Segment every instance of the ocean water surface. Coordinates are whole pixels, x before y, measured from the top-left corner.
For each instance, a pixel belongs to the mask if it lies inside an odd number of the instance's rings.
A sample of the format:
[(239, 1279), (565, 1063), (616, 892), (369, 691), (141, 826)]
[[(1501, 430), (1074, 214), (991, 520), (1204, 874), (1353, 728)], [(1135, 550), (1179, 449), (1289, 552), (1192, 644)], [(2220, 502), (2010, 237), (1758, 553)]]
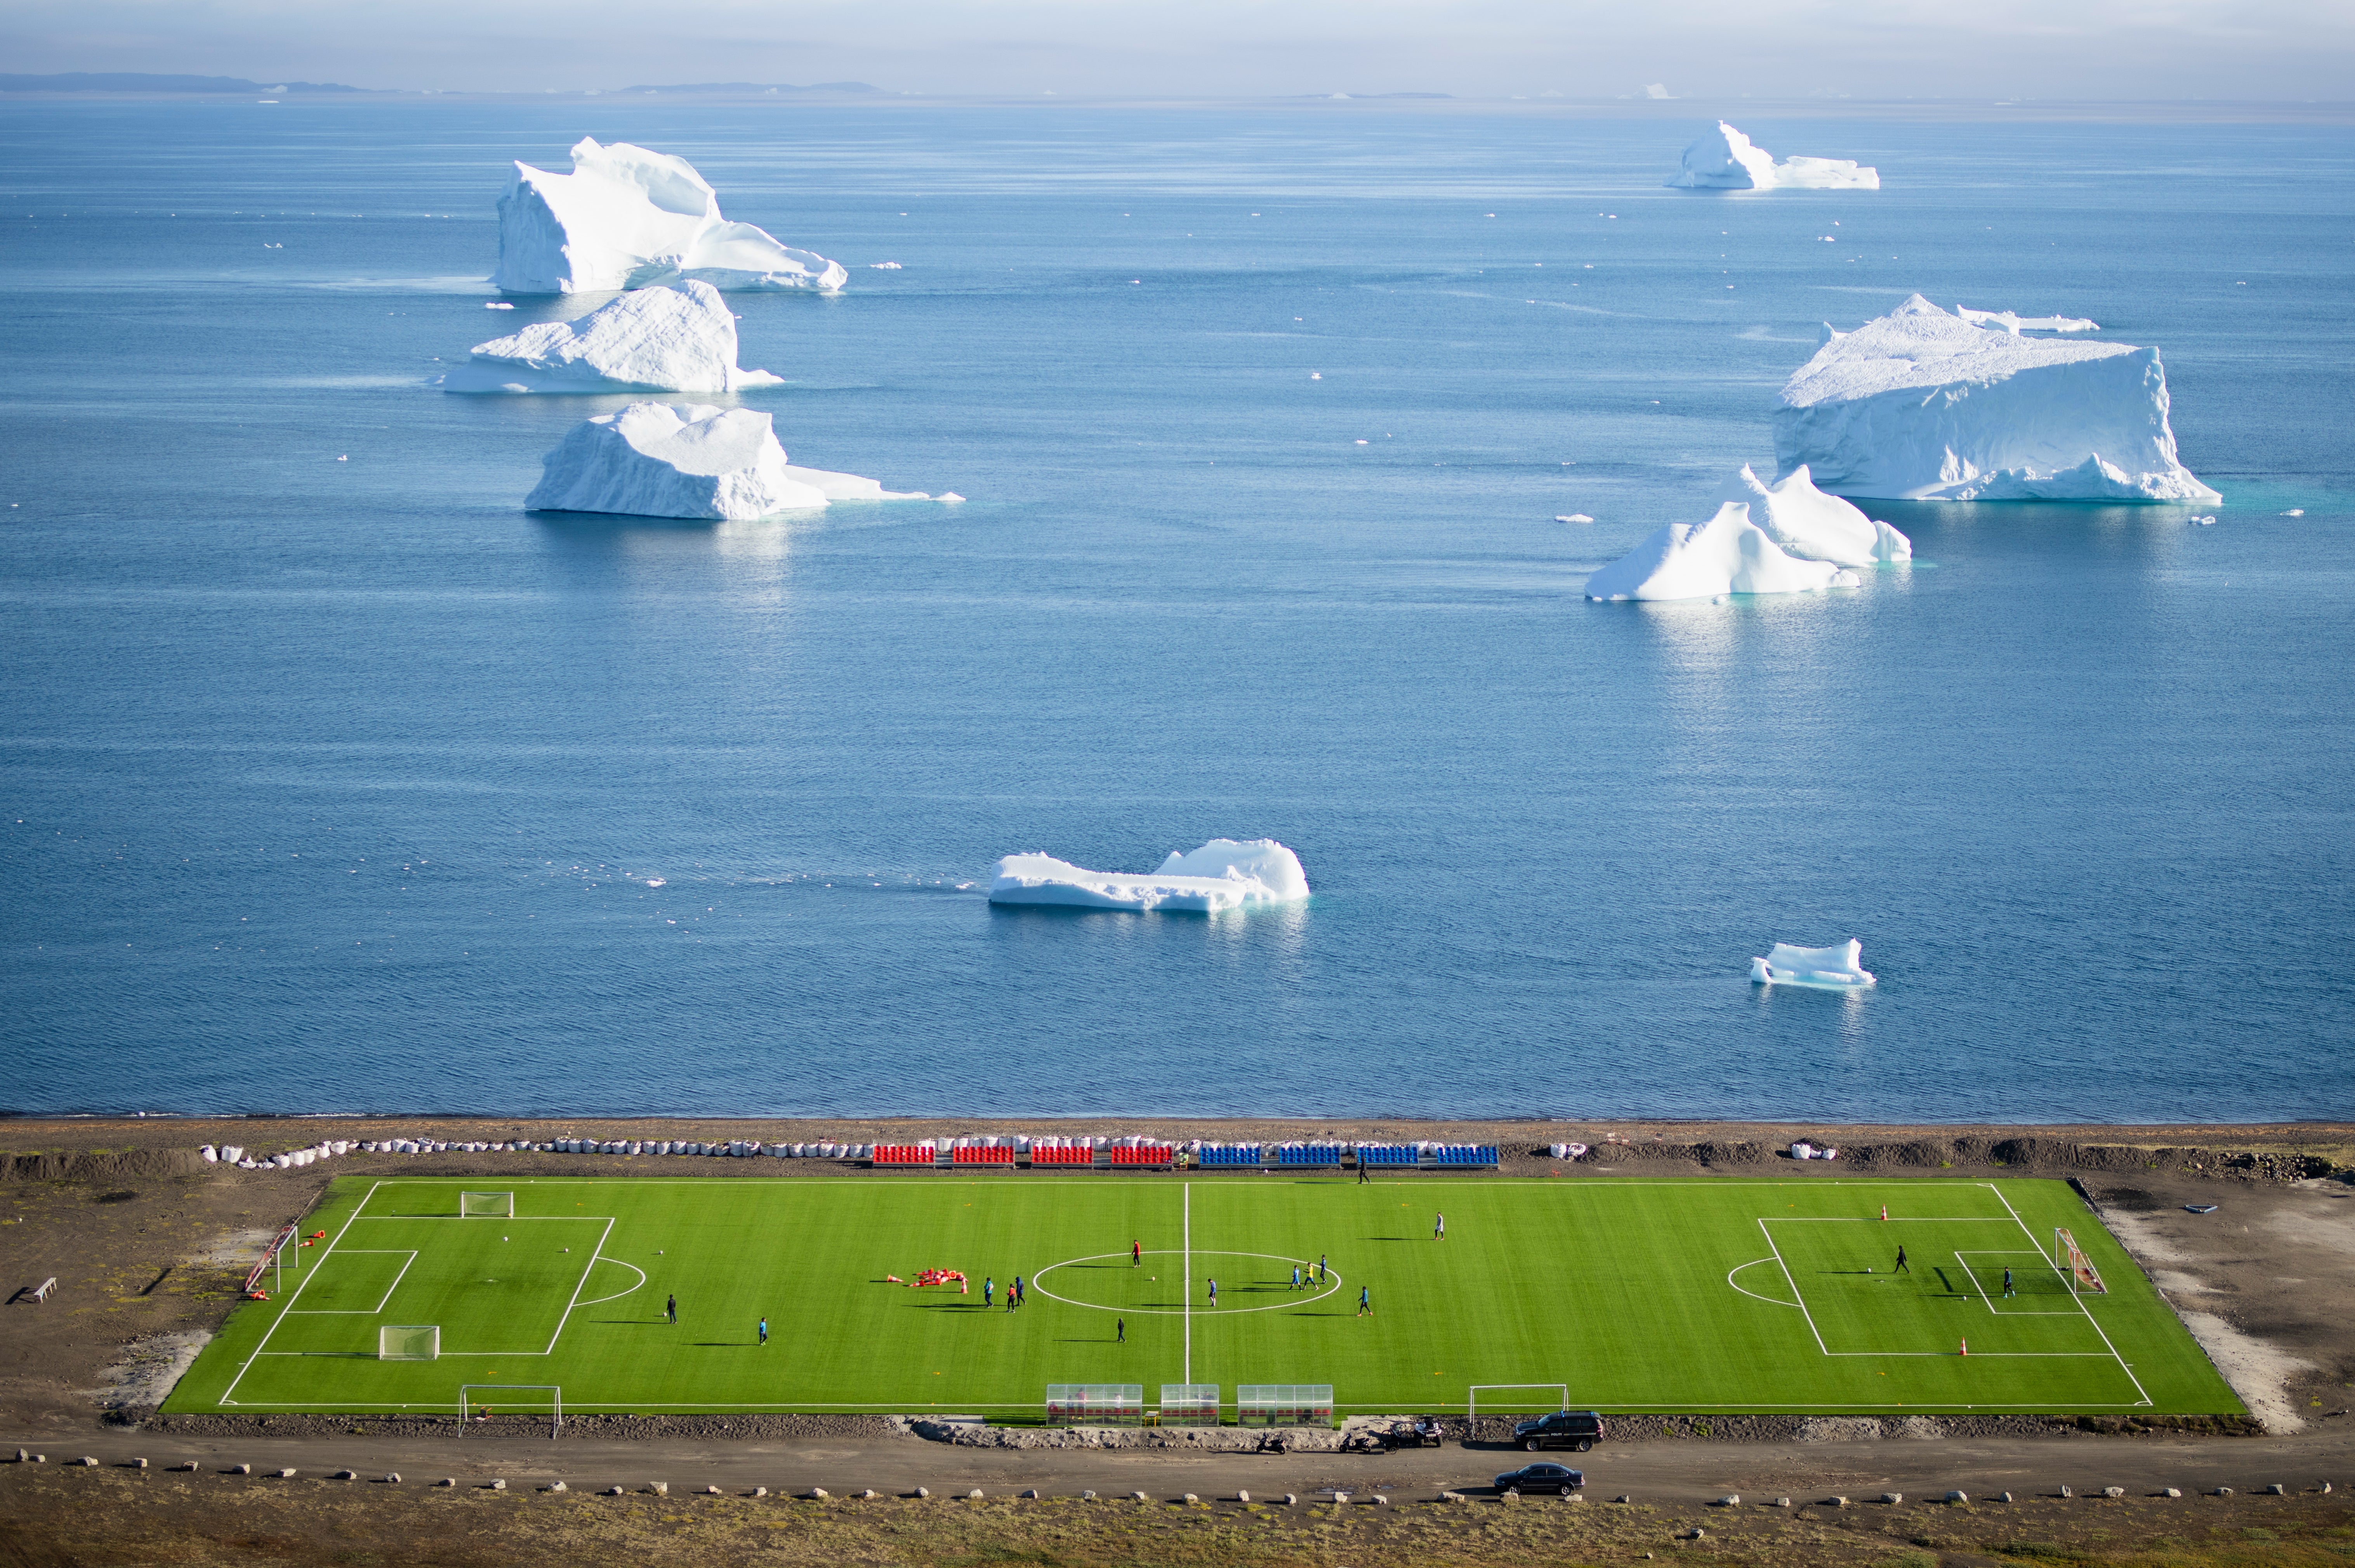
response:
[[(0, 1109), (75, 1110), (1693, 1116), (1953, 1120), (2294, 1118), (2354, 1112), (2355, 666), (2355, 135), (2343, 126), (1744, 121), (1764, 146), (1879, 164), (1883, 191), (1718, 196), (1660, 188), (1701, 120), (1327, 110), (728, 107), (572, 102), (525, 105), (0, 104), (8, 440), (0, 510)], [(2227, 497), (2210, 527), (2181, 507), (1874, 505), (1915, 539), (1916, 563), (1836, 594), (1652, 607), (1584, 602), (1582, 578), (1665, 521), (1699, 520), (1734, 466), (1771, 464), (1774, 392), (1819, 340), (1921, 291), (1943, 304), (2085, 315), (2165, 355), (2185, 462)], [(745, 362), (787, 378), (730, 400), (771, 411), (794, 461), (969, 497), (716, 525), (524, 514), (541, 453), (613, 397), (452, 397), (429, 380), (475, 342), (598, 301), (484, 311), (507, 159), (555, 164), (584, 132), (687, 154), (741, 217), (851, 265), (841, 298), (735, 294)], [(987, 868), (1015, 850), (1136, 871), (1214, 835), (1281, 838), (1318, 890), (1305, 908), (1215, 918), (992, 910)], [(1881, 986), (1859, 997), (1753, 989), (1752, 954), (1857, 936)]]

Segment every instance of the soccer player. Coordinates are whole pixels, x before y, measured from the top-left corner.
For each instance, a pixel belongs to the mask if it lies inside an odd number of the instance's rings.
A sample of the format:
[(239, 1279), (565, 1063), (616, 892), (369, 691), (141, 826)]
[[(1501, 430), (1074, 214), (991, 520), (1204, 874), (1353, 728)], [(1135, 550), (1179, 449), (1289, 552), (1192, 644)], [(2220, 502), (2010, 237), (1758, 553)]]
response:
[(758, 1326), (758, 1343), (763, 1346), (768, 1342), (769, 1331), (767, 1320), (764, 1317), (760, 1319)]
[(1358, 1316), (1361, 1318), (1370, 1314), (1369, 1287), (1361, 1286), (1360, 1299)]
[(1445, 1239), (1445, 1222), (1444, 1213), (1437, 1213), (1435, 1216), (1434, 1230), (1434, 1240), (1442, 1240)]
[(995, 1287), (994, 1281), (994, 1277), (986, 1277), (985, 1283), (985, 1308), (988, 1309), (993, 1304)]
[(675, 1293), (668, 1297), (666, 1310), (667, 1319), (670, 1324), (676, 1325), (677, 1321), (677, 1305)]
[(1322, 1283), (1327, 1272), (1327, 1266), (1326, 1255), (1321, 1255), (1316, 1268), (1318, 1282)]
[(1904, 1246), (1901, 1244), (1898, 1249), (1892, 1273), (1911, 1273)]
[(1358, 1179), (1359, 1184), (1369, 1184), (1369, 1168), (1367, 1162), (1361, 1158), (1359, 1162), (1358, 1169)]
[(1210, 1277), (1208, 1283), (1209, 1302), (1210, 1307), (1215, 1308), (1218, 1296), (1218, 1285), (1215, 1277)]
[(1133, 1266), (1141, 1266), (1141, 1241), (1132, 1240), (1132, 1257)]
[(1125, 1343), (1125, 1330), (1124, 1319), (1116, 1319), (1116, 1343)]
[(2015, 1295), (2015, 1282), (2012, 1269), (2008, 1266), (2004, 1269), (2002, 1295), (2006, 1298), (2012, 1298)]
[(1302, 1287), (1302, 1269), (1296, 1263), (1292, 1271), (1291, 1289), (1296, 1291)]

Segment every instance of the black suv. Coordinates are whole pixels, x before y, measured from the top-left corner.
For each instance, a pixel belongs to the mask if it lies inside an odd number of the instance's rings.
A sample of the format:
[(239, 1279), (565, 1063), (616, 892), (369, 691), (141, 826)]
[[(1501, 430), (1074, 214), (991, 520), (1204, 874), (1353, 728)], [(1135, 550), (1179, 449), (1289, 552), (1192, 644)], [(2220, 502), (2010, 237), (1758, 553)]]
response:
[(1561, 1411), (1516, 1425), (1513, 1440), (1525, 1450), (1533, 1452), (1550, 1447), (1569, 1447), (1584, 1453), (1604, 1436), (1601, 1415), (1592, 1411)]
[(1582, 1471), (1549, 1462), (1539, 1462), (1497, 1476), (1492, 1483), (1499, 1494), (1509, 1491), (1529, 1494), (1551, 1492), (1569, 1498), (1582, 1489), (1583, 1476)]

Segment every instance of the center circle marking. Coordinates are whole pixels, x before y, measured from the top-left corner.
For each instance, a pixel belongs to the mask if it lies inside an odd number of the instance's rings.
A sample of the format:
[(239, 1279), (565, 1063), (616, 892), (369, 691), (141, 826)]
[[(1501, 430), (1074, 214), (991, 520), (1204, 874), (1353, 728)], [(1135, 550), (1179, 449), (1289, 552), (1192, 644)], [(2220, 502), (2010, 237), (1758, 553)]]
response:
[[(1082, 1308), (1133, 1315), (1185, 1315), (1195, 1311), (1210, 1312), (1209, 1306), (1116, 1308), (1071, 1298), (1058, 1294), (1041, 1282), (1057, 1269), (1110, 1259), (1128, 1259), (1132, 1255), (1123, 1252), (1064, 1259), (1039, 1269), (1031, 1277), (1030, 1287), (1050, 1298)], [(1285, 1300), (1256, 1306), (1214, 1308), (1222, 1315), (1277, 1310), (1326, 1298), (1342, 1288), (1343, 1276), (1327, 1266), (1326, 1286), (1321, 1289), (1295, 1297), (1287, 1290)], [(1196, 1249), (1190, 1255), (1199, 1258), (1236, 1257), (1263, 1258), (1300, 1266), (1305, 1278), (1313, 1268), (1308, 1260), (1280, 1255)], [(1146, 1249), (1145, 1256), (1186, 1256), (1182, 1251)]]

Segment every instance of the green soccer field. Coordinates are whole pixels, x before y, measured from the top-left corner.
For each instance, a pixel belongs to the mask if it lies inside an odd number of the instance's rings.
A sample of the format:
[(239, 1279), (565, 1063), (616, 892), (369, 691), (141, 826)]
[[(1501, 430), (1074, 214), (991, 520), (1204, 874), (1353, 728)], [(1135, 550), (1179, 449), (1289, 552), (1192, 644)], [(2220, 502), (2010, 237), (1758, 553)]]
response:
[[(268, 1301), (242, 1303), (167, 1401), (167, 1411), (452, 1411), (463, 1384), (559, 1384), (568, 1412), (841, 1411), (1037, 1414), (1050, 1383), (1143, 1384), (1150, 1404), (1163, 1383), (1270, 1383), (1332, 1384), (1339, 1411), (1461, 1412), (1472, 1384), (1567, 1384), (1572, 1404), (1619, 1411), (1828, 1413), (2242, 1413), (2243, 1406), (2137, 1269), (2067, 1187), (2059, 1181), (1603, 1180), (1180, 1178), (1003, 1174), (828, 1179), (338, 1180), (302, 1231), (325, 1233)], [(2106, 1295), (2073, 1295), (2051, 1260), (2056, 1226), (2068, 1226), (2109, 1287)], [(378, 1360), (380, 1326), (437, 1326), (438, 1360)], [(514, 1217), (458, 1216), (460, 1192), (513, 1192)], [(1550, 1408), (1551, 1389), (1482, 1393), (1482, 1408)], [(963, 1270), (972, 1292), (891, 1285), (929, 1268)], [(1018, 1274), (1030, 1285), (1027, 1306), (1005, 1311), (1005, 1285)], [(1294, 1290), (1291, 1270), (1323, 1260), (1330, 1272)], [(488, 1396), (513, 1410), (545, 1396)]]

